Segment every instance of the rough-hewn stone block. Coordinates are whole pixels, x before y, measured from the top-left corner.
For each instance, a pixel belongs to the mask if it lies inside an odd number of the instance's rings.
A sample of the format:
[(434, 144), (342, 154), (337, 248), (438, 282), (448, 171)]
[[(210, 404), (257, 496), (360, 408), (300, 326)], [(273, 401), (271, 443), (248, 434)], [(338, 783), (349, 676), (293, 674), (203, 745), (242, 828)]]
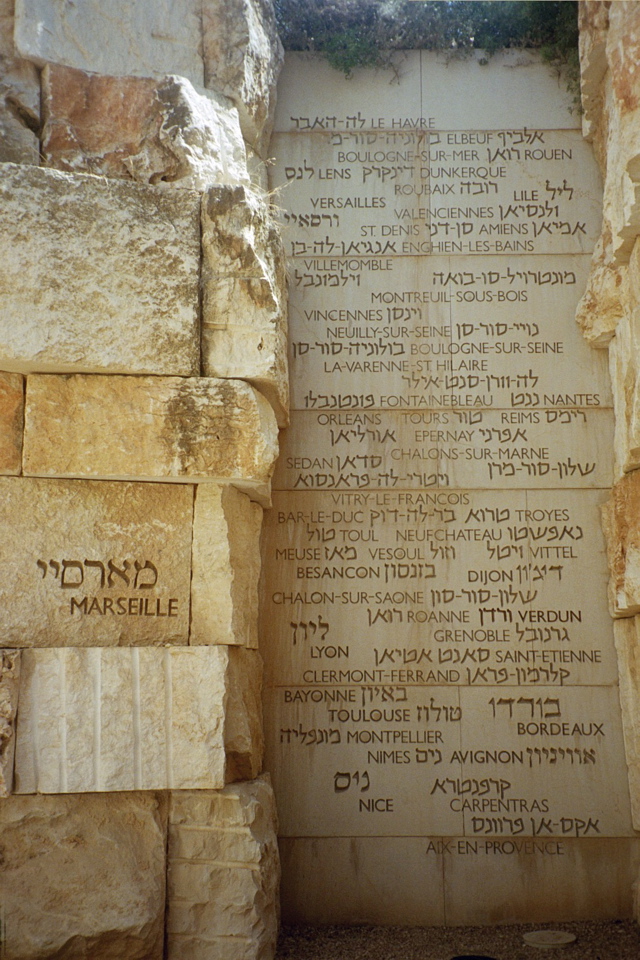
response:
[(272, 4), (267, 0), (205, 0), (203, 7), (203, 48), (206, 85), (219, 91), (230, 98), (237, 106), (245, 139), (262, 154), (266, 151), (273, 126), (276, 98), (276, 84), (283, 61), (284, 53), (278, 34)]
[(40, 88), (37, 70), (31, 63), (18, 57), (14, 45), (14, 0), (0, 0), (0, 162), (39, 164), (38, 132), (40, 121)]
[(48, 960), (53, 956), (74, 960), (162, 960), (164, 935), (166, 806), (153, 795), (116, 793), (106, 796), (54, 796), (12, 797), (0, 802), (0, 827), (2, 832), (3, 864), (0, 873), (0, 900), (2, 904), (3, 957), (7, 960)]
[(9, 475), (16, 475), (21, 472), (22, 450), (22, 440), (24, 421), (24, 379), (20, 374), (4, 373), (0, 372), (0, 474)]
[(612, 489), (610, 499), (603, 509), (603, 520), (610, 571), (609, 592), (610, 607), (613, 616), (627, 617), (640, 613), (640, 471), (635, 470), (618, 480)]
[(43, 152), (46, 165), (63, 170), (96, 174), (154, 184), (167, 183), (174, 187), (201, 190), (213, 183), (248, 183), (245, 148), (235, 107), (214, 92), (198, 93), (187, 79), (170, 75), (161, 79), (104, 76), (57, 65), (48, 65), (43, 74)]
[(271, 403), (281, 426), (288, 424), (289, 389), (286, 356), (286, 286), (283, 249), (279, 234), (263, 201), (242, 186), (234, 188), (222, 186), (210, 189), (203, 199), (202, 212), (203, 274), (203, 306), (202, 339), (203, 369), (206, 375), (225, 378), (242, 377), (252, 382)]
[(640, 617), (635, 616), (616, 620), (614, 624), (614, 635), (618, 660), (620, 700), (622, 712), (622, 722), (629, 782), (633, 826), (636, 831), (640, 831)]
[(15, 745), (15, 720), (18, 704), (20, 669), (20, 650), (0, 650), (0, 798), (8, 796), (12, 792), (13, 780), (13, 768)]
[(10, 371), (87, 372), (192, 375), (199, 372), (198, 289), (200, 252), (197, 193), (165, 191), (161, 188), (6, 163), (0, 167), (0, 255), (3, 267), (0, 277), (0, 367)]
[(177, 4), (169, 0), (132, 3), (128, 0), (85, 0), (81, 3), (52, 3), (48, 0), (16, 0), (16, 45), (22, 56), (40, 65), (52, 62), (109, 75), (161, 76), (165, 74), (177, 74), (200, 86), (205, 85), (201, 46), (202, 0), (185, 0)]
[(214, 956), (223, 960), (269, 960), (274, 954), (278, 923), (279, 862), (276, 835), (276, 810), (269, 779), (264, 777), (251, 782), (230, 786), (217, 793), (199, 792), (172, 793), (170, 799), (168, 862), (168, 960), (204, 960)]
[(228, 697), (225, 707), (225, 721), (224, 738), (226, 754), (225, 779), (227, 783), (253, 779), (262, 771), (264, 744), (262, 720), (262, 660), (258, 651), (239, 647), (228, 647), (227, 693)]
[(34, 375), (27, 378), (23, 461), (25, 475), (121, 479), (214, 481), (233, 484), (264, 503), (268, 501), (270, 478), (277, 453), (277, 425), (271, 407), (261, 395), (245, 382), (204, 378)]
[(237, 676), (229, 677), (229, 648), (213, 646), (192, 648), (44, 649), (23, 651), (20, 690), (20, 708), (16, 734), (15, 793), (54, 793), (111, 791), (138, 789), (217, 789), (225, 785), (225, 727), (232, 723), (231, 711), (246, 708), (246, 701), (236, 694)]
[(186, 485), (23, 478), (0, 479), (0, 526), (5, 534), (0, 541), (0, 607), (3, 612), (1, 646), (32, 647), (188, 644), (190, 614), (191, 544), (194, 487)]
[(234, 488), (202, 483), (197, 487), (193, 531), (190, 644), (229, 644), (257, 648), (258, 584), (260, 569), (259, 537), (262, 519), (262, 508)]

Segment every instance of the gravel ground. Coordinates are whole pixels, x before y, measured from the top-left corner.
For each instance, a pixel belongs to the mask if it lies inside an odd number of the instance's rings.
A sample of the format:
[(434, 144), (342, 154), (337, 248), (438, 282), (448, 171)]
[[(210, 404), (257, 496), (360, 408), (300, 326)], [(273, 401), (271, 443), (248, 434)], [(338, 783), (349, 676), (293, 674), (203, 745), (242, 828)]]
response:
[[(289, 926), (282, 929), (276, 960), (452, 960), (457, 957), (473, 956), (501, 960), (555, 960), (640, 960), (640, 926), (632, 921), (594, 922), (576, 923), (526, 924), (491, 927), (412, 928), (361, 926), (354, 927), (338, 926)], [(576, 935), (576, 943), (560, 948), (542, 949), (526, 945), (521, 938), (524, 933), (544, 929), (565, 931)]]

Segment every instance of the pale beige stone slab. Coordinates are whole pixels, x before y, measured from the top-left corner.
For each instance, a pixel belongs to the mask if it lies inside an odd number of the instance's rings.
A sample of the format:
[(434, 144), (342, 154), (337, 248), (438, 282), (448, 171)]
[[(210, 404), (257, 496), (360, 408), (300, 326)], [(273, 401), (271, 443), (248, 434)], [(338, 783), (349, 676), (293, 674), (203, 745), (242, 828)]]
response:
[(401, 131), (335, 133), (321, 132), (280, 134), (273, 140), (277, 158), (270, 180), (288, 209), (284, 217), (287, 254), (294, 257), (385, 256), (440, 254), (557, 254), (590, 253), (601, 229), (601, 178), (591, 150), (577, 130), (515, 130), (503, 129), (483, 131), (473, 122), (464, 134), (450, 129), (409, 134)]
[(466, 688), (460, 691), (462, 774), (464, 778), (484, 777), (501, 778), (504, 784), (503, 804), (468, 806), (464, 813), (466, 836), (511, 836), (583, 838), (620, 837), (633, 835), (627, 785), (620, 772), (626, 770), (617, 687), (582, 687), (545, 686), (544, 678), (525, 689), (514, 676), (502, 686), (482, 689)]
[(602, 106), (601, 85), (608, 67), (606, 56), (606, 36), (609, 26), (608, 6), (598, 1), (588, 0), (579, 6), (579, 28), (580, 74), (581, 100), (583, 112), (582, 122), (583, 132), (588, 140), (592, 134), (594, 126), (599, 122)]
[(195, 503), (191, 595), (190, 644), (227, 644), (257, 648), (258, 582), (260, 571), (259, 541), (262, 518), (262, 508), (236, 489), (212, 484), (198, 485)]
[(204, 375), (219, 377), (241, 377), (250, 381), (271, 403), (281, 426), (287, 425), (289, 397), (286, 358), (286, 287), (284, 257), (281, 239), (265, 202), (244, 186), (210, 188), (202, 201), (203, 288), (202, 352)]
[(391, 257), (389, 270), (361, 272), (362, 284), (327, 288), (310, 284), (305, 260), (294, 260), (290, 298), (290, 361), (293, 409), (304, 409), (310, 387), (321, 393), (330, 383), (333, 393), (372, 395), (377, 406), (381, 395), (434, 394), (474, 394), (491, 400), (491, 406), (506, 407), (521, 403), (524, 393), (531, 393), (534, 405), (555, 405), (555, 397), (585, 395), (600, 406), (611, 405), (611, 390), (605, 355), (585, 343), (573, 319), (589, 268), (587, 256), (539, 257), (513, 256), (507, 264), (504, 257)]
[(625, 302), (628, 295), (628, 270), (623, 266), (618, 266), (612, 263), (610, 230), (604, 231), (595, 246), (586, 289), (577, 307), (576, 320), (586, 340), (595, 347), (603, 347), (608, 345), (625, 313)]
[(279, 38), (272, 4), (266, 0), (207, 0), (202, 9), (203, 54), (206, 85), (222, 93), (233, 101), (238, 110), (245, 139), (262, 154), (266, 154), (273, 125), (277, 93), (276, 85), (284, 57), (284, 52)]
[[(276, 130), (328, 129), (335, 132), (388, 129), (417, 129), (422, 118), (424, 128), (443, 129), (459, 130), (480, 129), (523, 129), (523, 114), (529, 129), (565, 129), (579, 127), (579, 118), (572, 112), (571, 96), (557, 83), (557, 79), (536, 54), (515, 50), (496, 53), (487, 65), (481, 51), (452, 65), (447, 52), (413, 51), (393, 57), (395, 69), (381, 74), (381, 82), (372, 85), (370, 71), (358, 70), (346, 84), (343, 76), (318, 55), (287, 53), (280, 83), (280, 93), (276, 115)], [(310, 91), (322, 90), (323, 103), (341, 106), (317, 116), (316, 98)], [(504, 97), (505, 83), (510, 94)]]
[(4, 798), (11, 794), (13, 783), (13, 768), (15, 745), (15, 723), (18, 704), (20, 669), (20, 650), (3, 649), (0, 653), (0, 797)]
[[(417, 489), (428, 487), (461, 489), (594, 488), (609, 486), (612, 478), (611, 461), (612, 410), (596, 406), (578, 409), (573, 395), (560, 394), (557, 408), (531, 410), (524, 395), (519, 408), (509, 411), (482, 408), (483, 394), (439, 392), (381, 396), (382, 409), (375, 410), (375, 395), (343, 394), (326, 391), (317, 394), (311, 387), (306, 396), (308, 411), (297, 411), (281, 440), (282, 451), (274, 476), (274, 489), (356, 491), (386, 488)], [(451, 408), (439, 411), (448, 430), (431, 429), (438, 400)], [(339, 431), (344, 425), (364, 433), (352, 446)], [(517, 434), (518, 417), (524, 410), (538, 415), (525, 421), (526, 429)], [(516, 428), (505, 427), (503, 416), (515, 415)], [(504, 429), (512, 430), (512, 446), (503, 444)], [(467, 404), (467, 409), (450, 409)]]
[(218, 792), (172, 792), (170, 796), (168, 862), (168, 958), (206, 958), (215, 952), (216, 957), (266, 960), (274, 953), (278, 923), (278, 893), (280, 869), (276, 833), (277, 819), (274, 799), (268, 777), (228, 787)]
[(170, 2), (132, 5), (124, 0), (110, 0), (109, 4), (90, 2), (75, 6), (52, 6), (45, 0), (17, 0), (15, 42), (22, 56), (40, 65), (52, 62), (108, 75), (156, 76), (171, 73), (185, 77), (194, 83), (203, 86), (204, 70), (200, 49), (201, 37), (201, 3), (191, 0), (177, 5)]
[(614, 622), (614, 634), (618, 658), (620, 691), (620, 700), (622, 711), (622, 722), (631, 801), (631, 810), (634, 829), (640, 829), (640, 734), (638, 722), (638, 682), (640, 665), (638, 661), (639, 647), (639, 626), (638, 617), (627, 617)]
[(280, 842), (283, 875), (282, 886), (282, 902), (283, 920), (289, 923), (357, 923), (407, 925), (440, 925), (445, 923), (442, 854), (426, 855), (428, 838), (322, 838), (282, 838)]
[(264, 753), (264, 738), (262, 720), (262, 678), (263, 666), (261, 656), (257, 650), (250, 650), (240, 647), (229, 646), (226, 650), (228, 665), (226, 676), (226, 688), (224, 738), (226, 758), (225, 783), (253, 779), (261, 773)]
[(0, 524), (5, 532), (0, 549), (0, 603), (3, 609), (3, 643), (18, 647), (43, 646), (148, 645), (188, 642), (190, 617), (191, 539), (194, 491), (190, 485), (103, 482), (28, 478), (0, 479)]
[(82, 960), (90, 955), (135, 960), (143, 956), (152, 960), (162, 960), (165, 896), (166, 805), (154, 795), (115, 793), (108, 796), (60, 796), (14, 797), (1, 801), (0, 816), (3, 836), (4, 862), (0, 885), (3, 907), (3, 946), (8, 960), (33, 960), (61, 953), (71, 960)]
[(617, 481), (611, 492), (611, 497), (603, 509), (603, 520), (606, 537), (610, 572), (609, 591), (610, 608), (613, 616), (629, 616), (640, 613), (640, 571), (637, 566), (640, 559), (640, 531), (638, 527), (638, 515), (640, 491), (640, 474), (636, 471), (632, 471)]
[(379, 682), (394, 683), (420, 669), (424, 683), (485, 684), (505, 680), (518, 669), (524, 683), (535, 683), (562, 668), (564, 684), (612, 684), (618, 681), (611, 622), (604, 602), (608, 574), (599, 514), (604, 491), (474, 491), (434, 490), (369, 492), (339, 495), (319, 491), (275, 493), (273, 509), (266, 514), (263, 541), (262, 613), (261, 635), (266, 652), (266, 685), (298, 685), (322, 670), (355, 668), (375, 672)]
[(33, 65), (18, 56), (13, 43), (14, 25), (14, 0), (3, 0), (0, 4), (0, 162), (9, 162), (39, 164), (38, 131), (40, 115), (40, 90), (37, 70)]
[(199, 236), (198, 217), (199, 199), (195, 193), (173, 193), (155, 187), (6, 163), (0, 167), (1, 222), (3, 273), (1, 285), (0, 364), (5, 370), (65, 372), (69, 371), (192, 375), (199, 370), (198, 317)]
[(24, 421), (24, 379), (20, 374), (10, 373), (0, 373), (0, 473), (8, 475), (16, 475), (21, 472), (22, 450), (22, 440)]
[[(407, 836), (432, 833), (443, 837), (463, 832), (463, 812), (451, 809), (448, 798), (440, 796), (434, 780), (437, 776), (461, 779), (461, 762), (450, 759), (460, 751), (459, 690), (381, 681), (374, 672), (362, 683), (363, 670), (344, 668), (342, 674), (308, 670), (302, 687), (277, 687), (264, 692), (266, 727), (270, 732), (266, 765), (272, 776), (278, 803), (281, 837), (318, 837)], [(419, 793), (419, 805), (412, 799)]]
[(72, 172), (82, 172), (154, 184), (169, 183), (174, 188), (203, 190), (211, 183), (248, 183), (245, 149), (236, 109), (212, 91), (198, 92), (186, 78), (170, 75), (161, 79), (105, 76), (49, 63), (43, 72), (44, 118), (42, 149), (45, 165)]
[(478, 841), (478, 855), (463, 854), (444, 859), (444, 894), (448, 925), (482, 925), (499, 923), (604, 920), (632, 918), (632, 885), (637, 875), (640, 851), (637, 839), (530, 840), (515, 839)]
[(245, 382), (204, 378), (92, 376), (31, 376), (27, 380), (23, 465), (25, 474), (110, 479), (135, 479), (230, 483), (262, 502), (268, 501), (270, 477), (277, 452), (277, 426), (271, 407), (261, 395)]
[(17, 793), (93, 792), (134, 789), (217, 789), (225, 784), (225, 721), (228, 691), (228, 653), (223, 647), (171, 648), (25, 650), (22, 668), (15, 768)]

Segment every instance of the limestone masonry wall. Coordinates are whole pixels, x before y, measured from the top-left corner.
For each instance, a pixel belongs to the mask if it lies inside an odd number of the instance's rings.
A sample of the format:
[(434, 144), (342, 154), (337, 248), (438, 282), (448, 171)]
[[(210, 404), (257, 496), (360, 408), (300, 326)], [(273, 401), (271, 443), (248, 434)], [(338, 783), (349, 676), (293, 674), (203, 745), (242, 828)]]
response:
[[(596, 347), (608, 348), (615, 413), (615, 439), (614, 488), (603, 515), (611, 576), (609, 596), (618, 656), (621, 703), (634, 829), (640, 830), (640, 380), (640, 164), (640, 5), (632, 2), (587, 2), (580, 3), (580, 50), (584, 134), (592, 143), (604, 180), (603, 229), (595, 249), (586, 290), (576, 316), (586, 339)], [(636, 917), (640, 904), (636, 891)]]
[(278, 428), (288, 423), (284, 250), (271, 217), (265, 170), (282, 55), (270, 0), (89, 0), (79, 4), (28, 0), (0, 0), (0, 606), (0, 821), (3, 870), (0, 879), (0, 953), (9, 960), (94, 958), (98, 960), (269, 960), (276, 947), (279, 871), (274, 800), (268, 776), (262, 773), (261, 660), (257, 647), (259, 536), (278, 448)]

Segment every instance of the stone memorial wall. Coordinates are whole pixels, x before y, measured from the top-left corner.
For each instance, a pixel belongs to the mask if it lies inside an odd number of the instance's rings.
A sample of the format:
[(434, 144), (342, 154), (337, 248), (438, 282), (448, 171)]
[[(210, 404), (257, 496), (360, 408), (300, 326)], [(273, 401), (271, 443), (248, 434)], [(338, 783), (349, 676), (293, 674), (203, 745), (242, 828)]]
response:
[(266, 162), (282, 53), (269, 0), (62, 4), (40, 0), (0, 0), (0, 596), (0, 860), (0, 955), (7, 960), (44, 960), (55, 957), (131, 960), (271, 960), (277, 935), (279, 866), (273, 791), (263, 768), (262, 667), (257, 634), (260, 531), (278, 448), (278, 427), (288, 421), (285, 260), (266, 189)]
[(612, 396), (605, 355), (585, 342), (574, 320), (601, 228), (602, 190), (596, 162), (558, 78), (527, 52), (451, 61), (445, 54), (414, 52), (398, 57), (396, 71), (360, 71), (349, 81), (309, 54), (289, 55), (282, 75), (274, 141), (274, 174), (290, 274), (291, 425), (285, 432), (263, 539), (262, 643), (266, 666), (267, 759), (280, 810), (284, 916), (299, 921), (458, 924), (629, 916), (640, 857), (632, 822), (612, 622), (607, 606), (608, 569), (600, 513), (614, 477)]

